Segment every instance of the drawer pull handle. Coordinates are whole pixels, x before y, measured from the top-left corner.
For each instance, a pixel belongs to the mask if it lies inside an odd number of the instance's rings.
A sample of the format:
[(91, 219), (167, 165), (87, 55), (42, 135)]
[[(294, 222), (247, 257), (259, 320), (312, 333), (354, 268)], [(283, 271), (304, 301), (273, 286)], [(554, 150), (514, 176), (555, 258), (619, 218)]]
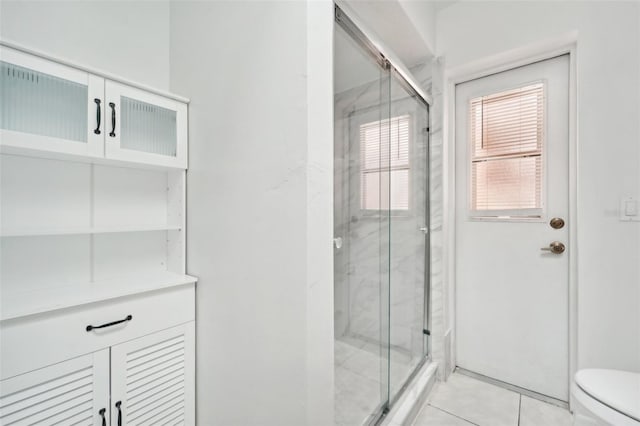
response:
[(122, 414), (121, 405), (121, 401), (117, 401), (115, 404), (116, 409), (117, 407), (118, 413), (117, 422), (117, 426), (122, 426)]
[(106, 419), (105, 414), (106, 410), (107, 409), (103, 408), (99, 410), (99, 413), (102, 418), (101, 426), (106, 426)]
[(115, 321), (97, 326), (89, 325), (86, 327), (86, 331), (89, 332), (95, 329), (99, 329), (108, 327), (132, 320), (132, 315), (128, 315), (127, 317), (121, 320)]

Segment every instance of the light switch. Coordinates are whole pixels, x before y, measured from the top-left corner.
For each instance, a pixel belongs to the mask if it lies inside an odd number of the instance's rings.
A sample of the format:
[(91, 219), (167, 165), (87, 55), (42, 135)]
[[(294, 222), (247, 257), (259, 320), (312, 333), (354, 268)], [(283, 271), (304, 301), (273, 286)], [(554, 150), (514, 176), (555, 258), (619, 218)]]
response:
[(631, 197), (626, 197), (621, 200), (620, 207), (620, 221), (640, 221), (639, 208), (638, 199)]

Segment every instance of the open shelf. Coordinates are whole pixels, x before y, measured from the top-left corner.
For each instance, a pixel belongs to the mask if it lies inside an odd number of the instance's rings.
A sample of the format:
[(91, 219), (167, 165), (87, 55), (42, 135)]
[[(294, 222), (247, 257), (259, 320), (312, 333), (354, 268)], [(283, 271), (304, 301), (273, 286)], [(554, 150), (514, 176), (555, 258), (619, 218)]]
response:
[(0, 298), (0, 321), (53, 311), (60, 309), (112, 299), (124, 296), (133, 295), (176, 286), (189, 284), (197, 282), (197, 278), (187, 275), (179, 274), (166, 271), (120, 277), (101, 281), (80, 283), (71, 285), (50, 286), (49, 288), (17, 293), (3, 292)]
[(169, 225), (159, 226), (146, 226), (119, 226), (97, 227), (60, 228), (51, 227), (43, 228), (22, 228), (4, 229), (0, 230), (0, 237), (46, 236), (96, 234), (115, 233), (142, 232), (161, 231), (169, 231), (180, 230), (183, 228), (178, 225), (173, 226)]

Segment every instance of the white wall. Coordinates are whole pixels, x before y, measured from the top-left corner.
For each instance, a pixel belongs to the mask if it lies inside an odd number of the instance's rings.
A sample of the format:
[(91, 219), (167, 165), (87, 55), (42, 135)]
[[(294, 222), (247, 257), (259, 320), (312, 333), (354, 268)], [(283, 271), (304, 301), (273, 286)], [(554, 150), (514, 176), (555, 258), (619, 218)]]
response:
[[(399, 4), (405, 11), (407, 16), (412, 24), (411, 26), (419, 33), (430, 53), (433, 54), (436, 48), (436, 19), (437, 17), (436, 2), (432, 1), (397, 0)], [(410, 48), (414, 44), (408, 43)]]
[(481, 1), (457, 3), (443, 10), (437, 18), (437, 51), (444, 59), (449, 70), (513, 49), (562, 36), (573, 31), (578, 32), (577, 74), (578, 79), (578, 247), (572, 249), (578, 256), (578, 367), (603, 367), (640, 371), (640, 223), (621, 223), (618, 219), (619, 199), (624, 196), (640, 196), (640, 11), (638, 2), (501, 2)]
[(272, 425), (333, 424), (333, 382), (332, 149), (332, 31), (333, 13), (332, 2), (177, 2), (171, 4), (171, 90), (190, 97), (190, 168), (188, 174), (188, 272), (199, 277), (197, 303), (197, 415), (199, 424), (244, 425)]
[(169, 83), (169, 2), (165, 1), (16, 1), (1, 0), (0, 5), (0, 37), (49, 54), (102, 70), (160, 89), (168, 90)]

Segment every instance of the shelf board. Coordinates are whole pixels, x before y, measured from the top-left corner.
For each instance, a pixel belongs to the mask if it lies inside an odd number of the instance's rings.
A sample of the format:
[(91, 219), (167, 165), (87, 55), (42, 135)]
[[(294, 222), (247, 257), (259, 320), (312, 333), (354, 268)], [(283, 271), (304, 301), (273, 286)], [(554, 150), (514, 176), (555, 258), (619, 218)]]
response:
[(74, 162), (99, 165), (147, 170), (174, 171), (185, 171), (186, 167), (156, 165), (101, 157), (95, 157), (84, 155), (68, 153), (41, 150), (30, 148), (26, 148), (17, 144), (12, 144), (10, 137), (6, 136), (7, 131), (0, 129), (0, 154), (7, 155), (21, 156), (45, 159)]
[(45, 236), (68, 235), (98, 234), (115, 233), (144, 232), (181, 230), (183, 228), (179, 225), (173, 226), (168, 225), (158, 226), (148, 226), (143, 225), (139, 226), (118, 226), (96, 227), (59, 228), (52, 227), (42, 228), (24, 228), (2, 229), (0, 232), (0, 237)]
[(115, 278), (107, 280), (67, 285), (54, 286), (45, 289), (22, 292), (10, 293), (3, 291), (0, 300), (0, 321), (18, 318), (30, 315), (38, 314), (66, 308), (128, 296), (176, 286), (189, 284), (197, 282), (197, 278), (191, 276), (164, 271), (159, 271), (146, 274), (139, 274)]

